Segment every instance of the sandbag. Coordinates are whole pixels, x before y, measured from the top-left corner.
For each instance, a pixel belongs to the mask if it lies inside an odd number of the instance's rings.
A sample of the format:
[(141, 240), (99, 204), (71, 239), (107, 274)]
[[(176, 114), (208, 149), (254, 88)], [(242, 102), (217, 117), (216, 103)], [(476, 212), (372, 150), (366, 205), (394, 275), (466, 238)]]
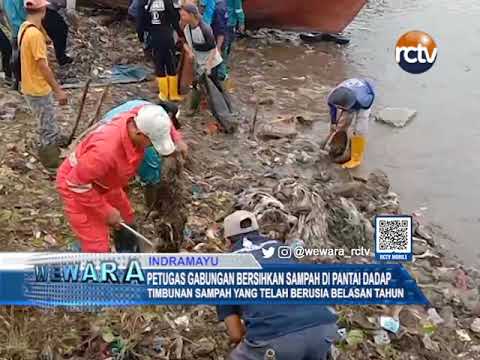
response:
[(178, 86), (178, 93), (182, 95), (188, 94), (194, 79), (194, 64), (193, 59), (189, 58), (186, 54), (185, 50), (182, 50), (177, 71), (179, 77)]
[(216, 84), (211, 78), (204, 73), (200, 78), (200, 81), (205, 90), (211, 112), (223, 128), (226, 133), (231, 133), (235, 132), (237, 128), (237, 124), (234, 118), (230, 99), (220, 84)]

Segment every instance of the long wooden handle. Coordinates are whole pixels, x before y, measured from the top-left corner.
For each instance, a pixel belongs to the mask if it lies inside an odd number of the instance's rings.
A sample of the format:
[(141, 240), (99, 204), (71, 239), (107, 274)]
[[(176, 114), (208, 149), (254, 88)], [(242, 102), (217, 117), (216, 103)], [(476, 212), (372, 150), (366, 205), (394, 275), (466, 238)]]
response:
[(329, 137), (325, 143), (323, 147), (323, 149), (327, 148), (333, 139), (336, 134), (337, 134), (337, 131), (336, 131), (332, 133)]
[(151, 246), (154, 247), (153, 243), (141, 234), (139, 233), (135, 230), (129, 226), (124, 223), (120, 223), (120, 225), (145, 242)]
[(75, 122), (74, 127), (68, 141), (68, 145), (69, 145), (73, 142), (75, 135), (77, 129), (83, 112), (85, 106), (85, 102), (92, 79), (90, 79), (86, 82), (82, 96), (78, 114)]

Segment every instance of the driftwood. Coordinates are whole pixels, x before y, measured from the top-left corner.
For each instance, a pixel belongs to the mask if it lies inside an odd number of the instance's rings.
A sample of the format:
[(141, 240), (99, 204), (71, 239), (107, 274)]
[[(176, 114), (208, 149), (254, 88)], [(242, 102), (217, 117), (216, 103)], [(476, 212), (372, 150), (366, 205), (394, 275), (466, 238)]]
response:
[(100, 120), (101, 109), (106, 97), (108, 94), (110, 87), (110, 85), (108, 85), (103, 91), (100, 99), (98, 103), (97, 102), (97, 106), (94, 117), (91, 120), (88, 125), (88, 127), (89, 129), (92, 125)]
[(266, 123), (264, 121), (258, 130), (258, 137), (266, 139), (271, 139), (288, 138), (295, 137), (297, 134), (295, 119), (292, 117), (281, 117), (281, 116), (276, 119)]

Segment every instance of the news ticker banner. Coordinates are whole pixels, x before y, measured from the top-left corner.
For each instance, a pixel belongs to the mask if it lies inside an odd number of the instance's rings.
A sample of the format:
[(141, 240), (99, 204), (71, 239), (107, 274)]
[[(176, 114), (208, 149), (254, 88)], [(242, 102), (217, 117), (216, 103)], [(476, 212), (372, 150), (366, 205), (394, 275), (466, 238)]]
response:
[(99, 307), (117, 307), (176, 304), (180, 305), (273, 304), (371, 305), (375, 304), (394, 305), (429, 304), (427, 300), (407, 270), (400, 264), (337, 264), (333, 265), (315, 264), (278, 264), (260, 265), (252, 254), (95, 254), (77, 253), (0, 253), (0, 305), (17, 305), (47, 307), (61, 306), (86, 308)]

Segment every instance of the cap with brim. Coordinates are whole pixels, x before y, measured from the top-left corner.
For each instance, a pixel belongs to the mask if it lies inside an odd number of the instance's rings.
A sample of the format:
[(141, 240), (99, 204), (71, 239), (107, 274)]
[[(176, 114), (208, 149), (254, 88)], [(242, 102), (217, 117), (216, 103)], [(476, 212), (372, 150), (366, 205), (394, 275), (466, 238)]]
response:
[(182, 6), (182, 9), (189, 13), (193, 15), (199, 15), (199, 11), (197, 6), (194, 4), (189, 3)]
[[(257, 231), (259, 228), (256, 217), (253, 213), (247, 211), (241, 210), (235, 212), (224, 219), (224, 235), (226, 238), (242, 234), (245, 234), (253, 231)], [(246, 220), (250, 220), (250, 225), (248, 226), (242, 227), (242, 223)]]
[(167, 138), (156, 140), (151, 139), (152, 143), (153, 146), (158, 153), (162, 156), (168, 156), (175, 152), (175, 145), (170, 136), (169, 138)]
[(24, 8), (33, 10), (40, 9), (46, 7), (51, 3), (46, 0), (25, 0), (24, 3)]
[(329, 97), (329, 103), (341, 107), (341, 108), (349, 110), (350, 109), (355, 105), (356, 101), (355, 93), (350, 89), (345, 87), (339, 87), (332, 92)]
[(153, 105), (145, 105), (138, 113), (135, 122), (138, 128), (143, 134), (149, 138), (152, 143), (152, 145), (161, 156), (167, 156), (172, 154), (175, 150), (175, 145), (171, 137), (171, 132), (172, 124), (168, 115), (161, 106)]

